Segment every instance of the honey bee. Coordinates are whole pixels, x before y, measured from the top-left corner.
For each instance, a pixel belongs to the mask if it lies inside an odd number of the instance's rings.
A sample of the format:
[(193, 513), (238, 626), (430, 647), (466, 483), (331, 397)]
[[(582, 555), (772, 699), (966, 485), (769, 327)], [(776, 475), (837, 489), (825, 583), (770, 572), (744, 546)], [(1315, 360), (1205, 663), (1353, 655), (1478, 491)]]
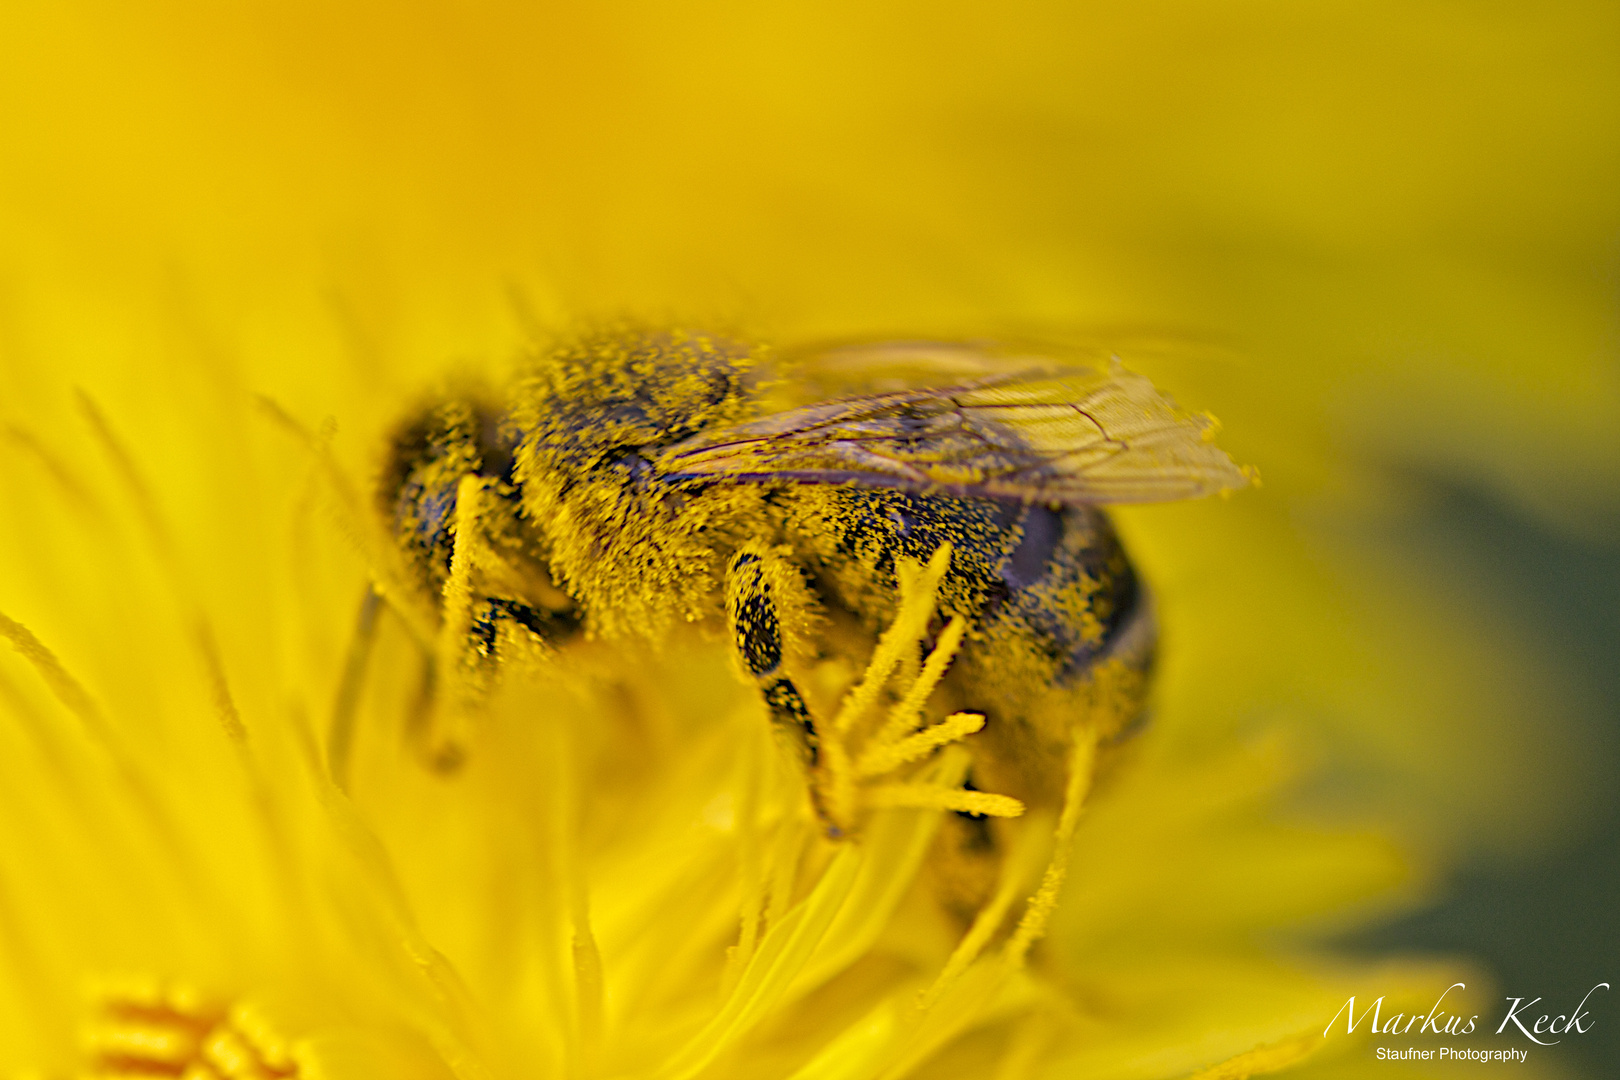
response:
[(1248, 478), (1209, 439), (1211, 421), (1181, 413), (1143, 378), (1117, 366), (1081, 367), (984, 345), (895, 341), (821, 350), (781, 369), (743, 341), (678, 330), (622, 327), (581, 337), (544, 355), (499, 403), (465, 394), (436, 401), (399, 429), (378, 492), (379, 508), (418, 585), (441, 600), (441, 628), (472, 665), (495, 665), (511, 635), (553, 649), (578, 636), (658, 638), (684, 622), (722, 630), (779, 728), (811, 771), (819, 764), (823, 738), (793, 671), (793, 657), (858, 654), (895, 615), (900, 572), (949, 547), (930, 636), (956, 619), (963, 627), (960, 647), (939, 689), (940, 707), (980, 714), (969, 785), (1039, 805), (1057, 801), (1073, 718), (1064, 703), (1108, 674), (1115, 688), (1114, 707), (1087, 720), (1106, 739), (1129, 727), (1139, 711), (1157, 636), (1151, 602), (1102, 506), (1197, 497), (1243, 486)]

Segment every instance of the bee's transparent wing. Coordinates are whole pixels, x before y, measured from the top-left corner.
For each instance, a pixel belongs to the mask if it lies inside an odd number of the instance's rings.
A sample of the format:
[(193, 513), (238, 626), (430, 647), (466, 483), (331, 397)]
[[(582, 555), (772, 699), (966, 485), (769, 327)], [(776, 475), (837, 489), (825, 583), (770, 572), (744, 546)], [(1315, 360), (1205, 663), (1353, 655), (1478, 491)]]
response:
[(1113, 363), (1108, 370), (1076, 369), (1005, 371), (944, 386), (896, 390), (835, 399), (772, 414), (758, 420), (699, 435), (666, 449), (656, 458), (659, 470), (672, 477), (841, 483), (1068, 504), (1139, 503), (1185, 499), (1245, 486), (1249, 478), (1211, 440), (1213, 420), (1181, 413), (1145, 379)]

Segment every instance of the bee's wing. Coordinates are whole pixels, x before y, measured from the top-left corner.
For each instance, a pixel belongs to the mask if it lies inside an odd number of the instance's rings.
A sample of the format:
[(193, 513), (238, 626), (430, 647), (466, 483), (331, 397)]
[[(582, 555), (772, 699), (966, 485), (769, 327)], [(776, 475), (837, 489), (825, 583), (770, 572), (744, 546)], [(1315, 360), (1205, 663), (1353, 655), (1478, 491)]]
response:
[(1106, 368), (1111, 354), (1102, 350), (1065, 347), (1057, 360), (1051, 346), (1021, 347), (1015, 343), (958, 341), (895, 340), (815, 345), (779, 354), (775, 371), (781, 382), (774, 387), (776, 399), (799, 406), (837, 397), (959, 386), (991, 378), (1045, 371)]
[(701, 434), (664, 450), (655, 462), (670, 477), (763, 481), (775, 479), (888, 487), (914, 491), (1074, 504), (1159, 502), (1196, 497), (1244, 486), (1249, 479), (1211, 440), (1213, 421), (1180, 412), (1145, 379), (1114, 364), (1108, 370), (1078, 369), (1005, 372), (949, 385), (840, 398), (772, 414), (751, 422)]

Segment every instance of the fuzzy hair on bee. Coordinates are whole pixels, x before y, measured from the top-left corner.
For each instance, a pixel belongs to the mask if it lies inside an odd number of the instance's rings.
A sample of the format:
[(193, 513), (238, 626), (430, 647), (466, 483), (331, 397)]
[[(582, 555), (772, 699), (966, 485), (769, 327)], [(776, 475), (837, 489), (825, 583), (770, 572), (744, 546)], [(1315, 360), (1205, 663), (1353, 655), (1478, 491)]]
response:
[[(933, 804), (975, 816), (1061, 802), (1077, 731), (1094, 744), (1125, 732), (1141, 712), (1156, 636), (1151, 603), (1102, 507), (1196, 497), (1243, 486), (1249, 477), (1210, 441), (1211, 421), (1180, 412), (1145, 379), (1114, 364), (1083, 365), (981, 344), (890, 342), (811, 351), (782, 362), (748, 341), (678, 329), (618, 325), (549, 348), (500, 396), (455, 395), (434, 402), (399, 428), (376, 497), (388, 531), (418, 589), (439, 600), (439, 662), (487, 680), (514, 643), (556, 653), (577, 638), (660, 640), (686, 624), (730, 640), (739, 675), (757, 685), (764, 708), (809, 773), (812, 801), (831, 834), (856, 829), (860, 810), (851, 779), (892, 761), (887, 805), (904, 796), (906, 770), (950, 741), (971, 747), (971, 770), (958, 793)], [(855, 720), (814, 716), (797, 674), (818, 660), (841, 658), (858, 670), (866, 656), (892, 657), (863, 702), (892, 701), (891, 717), (857, 738)]]

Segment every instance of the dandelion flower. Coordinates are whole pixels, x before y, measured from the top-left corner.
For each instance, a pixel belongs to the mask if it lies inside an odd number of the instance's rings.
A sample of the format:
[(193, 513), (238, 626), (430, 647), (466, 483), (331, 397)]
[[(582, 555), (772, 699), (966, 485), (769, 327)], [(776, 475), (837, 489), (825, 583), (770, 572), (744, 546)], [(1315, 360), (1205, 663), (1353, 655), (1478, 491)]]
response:
[[(1517, 608), (1493, 622), (1438, 591), (1432, 575), (1318, 522), (1383, 523), (1409, 510), (1412, 494), (1375, 463), (1421, 459), (1555, 519), (1613, 505), (1612, 289), (1601, 280), (1613, 210), (1611, 10), (1577, 2), (1542, 14), (1182, 5), (815, 9), (765, 5), (174, 4), (141, 11), (19, 0), (0, 15), (0, 670), (0, 1071), (23, 1075), (731, 1078), (1158, 1077), (1388, 1073), (1319, 1033), (1348, 997), (1375, 990), (1408, 1015), (1466, 968), (1349, 959), (1322, 942), (1425, 895), (1454, 858), (1527, 844), (1555, 823), (1580, 762)], [(663, 651), (599, 644), (501, 680), (469, 715), (453, 770), (425, 717), (424, 627), (405, 604), (367, 604), (379, 568), (354, 515), (394, 425), (445, 377), (496, 368), (553, 325), (624, 314), (720, 313), (789, 341), (1106, 327), (1136, 341), (1179, 329), (1242, 344), (1243, 359), (1141, 357), (1146, 375), (1228, 422), (1223, 445), (1267, 473), (1264, 492), (1115, 518), (1159, 605), (1164, 643), (1150, 724), (1090, 777), (1078, 744), (1067, 804), (998, 820), (1006, 871), (986, 881), (932, 857), (933, 839), (965, 803), (957, 769), (972, 720), (868, 744), (882, 718), (852, 718), (842, 799), (860, 827), (833, 841), (806, 807), (805, 781), (719, 645), (675, 637)], [(871, 656), (809, 692), (820, 717), (836, 717)], [(918, 588), (893, 602), (914, 624), (932, 600)]]
[[(1238, 1076), (1291, 1066), (1321, 1049), (1321, 1021), (1354, 988), (1351, 965), (1257, 945), (1255, 926), (1336, 907), (1387, 889), (1404, 874), (1400, 856), (1377, 835), (1301, 830), (1267, 822), (1264, 807), (1298, 762), (1278, 740), (1177, 761), (1150, 730), (1092, 785), (1094, 742), (1076, 739), (1061, 813), (961, 788), (977, 717), (960, 713), (918, 731), (915, 718), (960, 637), (947, 631), (920, 665), (897, 664), (927, 627), (950, 548), (902, 573), (895, 618), (868, 665), (810, 696), (823, 717), (827, 812), (850, 827), (829, 832), (807, 800), (805, 771), (775, 742), (756, 696), (735, 677), (722, 646), (682, 638), (660, 651), (619, 643), (582, 644), (567, 662), (516, 664), (478, 703), (457, 762), (433, 754), (420, 727), (432, 669), (408, 616), (367, 600), (352, 493), (317, 435), (295, 439), (284, 418), (221, 379), (224, 411), (240, 411), (244, 426), (210, 447), (225, 484), (187, 494), (124, 440), (128, 422), (80, 395), (77, 440), (14, 423), (6, 446), (8, 494), (28, 544), (6, 580), (30, 584), (6, 619), (5, 908), (6, 1065), (53, 1075), (321, 1076), (886, 1077), (949, 1075)], [(1006, 859), (966, 905), (936, 847), (942, 824), (962, 811), (997, 816)], [(1421, 991), (1426, 971), (1385, 970), (1382, 985)], [(181, 526), (169, 507), (191, 499), (208, 509)], [(1262, 886), (1309, 876), (1311, 888)], [(893, 679), (896, 707), (874, 692)]]

